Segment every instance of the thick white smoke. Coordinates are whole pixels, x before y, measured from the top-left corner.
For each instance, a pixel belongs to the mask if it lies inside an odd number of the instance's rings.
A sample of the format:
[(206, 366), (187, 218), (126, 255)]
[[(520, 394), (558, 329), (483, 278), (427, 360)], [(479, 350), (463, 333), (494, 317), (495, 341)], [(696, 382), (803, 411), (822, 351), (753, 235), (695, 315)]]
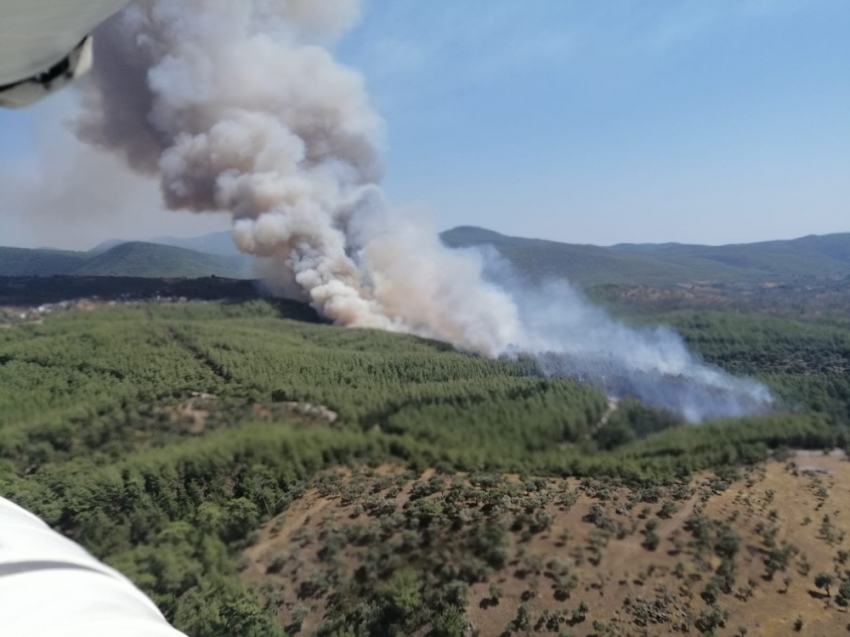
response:
[(232, 212), (235, 244), (244, 252), (272, 260), (273, 279), (338, 324), (409, 332), (456, 343), (469, 349), (493, 355), (502, 351), (520, 335), (516, 309), (508, 296), (494, 286), (481, 283), (480, 263), (446, 252), (433, 233), (422, 233), (389, 214), (379, 187), (382, 122), (372, 109), (360, 75), (337, 64), (321, 43), (334, 37), (357, 17), (358, 2), (350, 0), (140, 0), (109, 23), (97, 35), (97, 64), (76, 128), (79, 139), (122, 155), (130, 167), (160, 177), (164, 201), (171, 209)]
[(80, 140), (120, 155), (133, 170), (158, 177), (167, 207), (198, 212), (231, 212), (235, 244), (243, 251), (261, 258), (265, 275), (289, 294), (310, 302), (321, 313), (336, 324), (399, 331), (447, 341), (463, 349), (493, 356), (516, 351), (559, 352), (560, 370), (549, 353), (539, 358), (548, 372), (582, 374), (605, 385), (603, 378), (564, 361), (606, 360), (625, 373), (639, 372), (643, 378), (677, 376), (689, 387), (707, 387), (719, 409), (673, 406), (693, 420), (748, 411), (756, 389), (699, 365), (673, 336), (646, 336), (611, 323), (588, 320), (594, 311), (582, 302), (569, 302), (552, 322), (540, 323), (555, 310), (515, 296), (483, 276), (485, 261), (479, 254), (446, 250), (434, 232), (390, 212), (380, 189), (383, 126), (370, 104), (361, 76), (335, 62), (326, 46), (355, 22), (360, 9), (356, 0), (139, 0), (96, 34), (96, 69), (84, 90), (83, 109), (74, 126)]

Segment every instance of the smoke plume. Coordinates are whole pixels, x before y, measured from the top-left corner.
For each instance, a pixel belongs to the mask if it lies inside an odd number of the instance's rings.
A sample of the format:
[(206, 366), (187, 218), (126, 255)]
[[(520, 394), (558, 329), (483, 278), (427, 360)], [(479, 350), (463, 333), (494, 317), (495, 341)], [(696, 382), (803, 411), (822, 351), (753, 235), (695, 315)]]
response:
[(381, 192), (383, 124), (371, 106), (361, 75), (336, 63), (327, 47), (358, 20), (358, 0), (139, 0), (96, 33), (96, 68), (83, 90), (82, 109), (74, 124), (78, 139), (119, 156), (134, 171), (159, 178), (163, 199), (168, 208), (202, 213), (228, 211), (233, 217), (233, 237), (240, 250), (259, 257), (265, 277), (288, 295), (307, 301), (335, 324), (397, 331), (447, 341), (462, 349), (492, 356), (522, 351), (538, 355), (542, 372), (582, 376), (615, 392), (635, 393), (652, 402), (673, 408), (693, 420), (749, 412), (770, 400), (761, 387), (731, 378), (696, 361), (672, 332), (642, 333), (617, 325), (579, 299), (567, 286), (557, 294), (515, 294), (485, 276), (486, 255), (446, 249), (428, 226), (393, 213)]

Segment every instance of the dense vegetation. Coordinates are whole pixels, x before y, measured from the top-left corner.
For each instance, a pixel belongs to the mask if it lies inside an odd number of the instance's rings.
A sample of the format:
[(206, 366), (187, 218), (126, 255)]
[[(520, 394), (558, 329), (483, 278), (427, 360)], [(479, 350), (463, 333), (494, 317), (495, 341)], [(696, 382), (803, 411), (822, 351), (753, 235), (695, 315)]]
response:
[(5, 276), (53, 276), (52, 275), (72, 272), (83, 264), (85, 260), (85, 253), (54, 250), (36, 250), (7, 247), (0, 247), (0, 275)]
[[(193, 279), (167, 279), (144, 277), (80, 277), (55, 276), (51, 277), (0, 277), (0, 321), (4, 322), (4, 316), (12, 318), (41, 307), (63, 303), (67, 305), (85, 303), (92, 300), (101, 302), (190, 298), (194, 300), (249, 301), (257, 298), (259, 286), (256, 281), (227, 279), (216, 277)], [(317, 320), (316, 313), (304, 305), (299, 314), (294, 306), (289, 309), (292, 314), (306, 320)], [(279, 304), (287, 304), (282, 300), (275, 300)]]
[(782, 319), (762, 316), (712, 312), (666, 314), (660, 318), (675, 328), (685, 339), (691, 348), (707, 360), (733, 372), (758, 377), (783, 399), (784, 407), (793, 411), (804, 411), (824, 414), (833, 424), (850, 425), (850, 330), (843, 326)]
[[(254, 301), (245, 303), (144, 303), (48, 317), (45, 322), (0, 330), (0, 492), (32, 510), (134, 579), (180, 627), (195, 637), (280, 635), (282, 631), (267, 596), (247, 587), (237, 576), (238, 553), (255, 539), (259, 526), (286, 510), (321, 469), (345, 465), (390, 463), (418, 470), (516, 472), (534, 475), (618, 479), (641, 488), (673, 484), (694, 471), (757, 461), (784, 447), (820, 448), (847, 445), (850, 333), (844, 327), (718, 314), (678, 314), (667, 317), (705, 357), (736, 372), (758, 375), (772, 386), (785, 402), (780, 414), (685, 428), (675, 419), (628, 400), (613, 415), (601, 391), (566, 379), (538, 377), (532, 360), (486, 360), (414, 338), (361, 330), (347, 330), (286, 318), (295, 306)], [(390, 619), (354, 617), (350, 605), (340, 604), (338, 634), (402, 634), (413, 625)], [(446, 625), (444, 634), (459, 634), (447, 588), (432, 604)], [(314, 418), (315, 405), (334, 413), (333, 419)], [(425, 613), (413, 622), (437, 621)]]

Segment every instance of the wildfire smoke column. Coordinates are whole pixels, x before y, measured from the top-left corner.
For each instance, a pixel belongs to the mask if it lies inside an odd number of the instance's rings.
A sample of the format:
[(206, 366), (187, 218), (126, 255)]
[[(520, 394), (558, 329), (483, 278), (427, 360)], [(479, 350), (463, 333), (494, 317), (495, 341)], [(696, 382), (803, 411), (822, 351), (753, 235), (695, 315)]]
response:
[(105, 25), (97, 36), (96, 65), (74, 128), (79, 139), (119, 155), (133, 169), (159, 178), (165, 204), (174, 210), (232, 213), (234, 240), (241, 251), (269, 259), (262, 271), (291, 296), (309, 301), (322, 314), (337, 324), (408, 332), (452, 342), (467, 349), (493, 355), (517, 340), (519, 325), (513, 303), (504, 292), (481, 281), (481, 260), (445, 251), (434, 233), (422, 231), (390, 213), (380, 190), (383, 123), (371, 106), (361, 75), (338, 64), (325, 46), (356, 22), (360, 7), (353, 0), (254, 0), (140, 0)]
[(381, 191), (383, 124), (371, 104), (361, 75), (335, 62), (328, 47), (359, 19), (357, 0), (139, 0), (96, 32), (95, 68), (83, 91), (74, 131), (81, 141), (119, 156), (131, 170), (159, 179), (164, 203), (171, 209), (232, 215), (234, 243), (244, 252), (258, 257), (263, 277), (290, 297), (302, 299), (338, 325), (398, 331), (449, 342), (460, 349), (491, 356), (525, 354), (537, 357), (540, 374), (573, 376), (599, 384), (613, 395), (631, 393), (652, 404), (673, 409), (692, 421), (764, 411), (772, 404), (769, 392), (759, 384), (730, 376), (692, 357), (679, 336), (667, 329), (637, 331), (611, 319), (562, 282), (538, 288), (510, 284), (510, 276), (492, 277), (492, 260), (482, 253), (447, 250), (431, 229), (391, 211)]

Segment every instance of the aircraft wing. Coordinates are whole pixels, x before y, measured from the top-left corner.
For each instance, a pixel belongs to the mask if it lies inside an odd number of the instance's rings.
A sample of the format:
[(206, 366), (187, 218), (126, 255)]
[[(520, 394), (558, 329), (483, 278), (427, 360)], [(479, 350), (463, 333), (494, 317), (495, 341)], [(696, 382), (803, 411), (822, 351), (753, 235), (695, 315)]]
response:
[(171, 627), (153, 602), (139, 590), (125, 577), (97, 560), (75, 543), (53, 531), (34, 515), (0, 496), (0, 618), (3, 637), (32, 637), (49, 635), (67, 637), (186, 637)]
[(90, 34), (95, 27), (128, 4), (128, 0), (0, 0), (0, 106), (18, 107), (27, 105), (55, 91), (86, 71), (91, 66), (92, 50)]

